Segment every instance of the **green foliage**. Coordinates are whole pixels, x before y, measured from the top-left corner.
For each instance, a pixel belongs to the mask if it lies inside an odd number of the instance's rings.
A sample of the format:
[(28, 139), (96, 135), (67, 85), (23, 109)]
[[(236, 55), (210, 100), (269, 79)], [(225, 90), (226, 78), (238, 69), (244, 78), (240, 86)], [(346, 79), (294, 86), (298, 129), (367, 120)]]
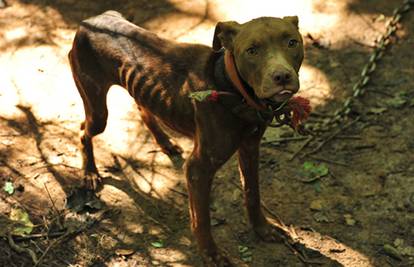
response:
[(401, 108), (410, 100), (408, 95), (404, 92), (400, 92), (391, 99), (389, 99), (386, 103), (389, 107), (396, 108)]
[(301, 179), (302, 182), (312, 184), (316, 192), (321, 192), (321, 184), (319, 180), (320, 178), (325, 176), (329, 174), (329, 170), (326, 164), (322, 163), (323, 164), (317, 164), (307, 161), (303, 163), (303, 165), (300, 174), (304, 179)]
[(12, 195), (14, 192), (14, 187), (12, 182), (6, 182), (3, 188), (5, 192), (6, 192), (10, 195)]
[(27, 212), (19, 208), (13, 208), (10, 213), (10, 219), (16, 223), (12, 232), (14, 235), (18, 235), (23, 236), (27, 234), (30, 234), (33, 230), (34, 225), (33, 224), (30, 220), (29, 216)]
[(211, 90), (207, 90), (203, 91), (193, 92), (189, 94), (189, 97), (195, 100), (200, 102), (204, 101), (211, 95), (213, 91)]
[(245, 246), (239, 245), (238, 248), (241, 260), (245, 262), (251, 262), (252, 260), (252, 253), (247, 246)]
[(328, 175), (329, 171), (328, 167), (323, 163), (318, 165), (308, 161), (307, 161), (303, 163), (303, 173), (306, 177), (310, 178), (315, 177), (322, 177)]
[(151, 242), (151, 246), (155, 247), (156, 248), (163, 248), (164, 246), (164, 244), (162, 240), (158, 240), (160, 241)]

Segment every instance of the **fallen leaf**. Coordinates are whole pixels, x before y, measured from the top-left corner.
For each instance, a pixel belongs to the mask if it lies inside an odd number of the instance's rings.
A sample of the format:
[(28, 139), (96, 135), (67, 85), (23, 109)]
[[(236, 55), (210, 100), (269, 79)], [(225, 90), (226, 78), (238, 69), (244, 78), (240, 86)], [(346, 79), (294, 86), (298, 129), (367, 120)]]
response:
[(306, 179), (301, 179), (302, 182), (307, 183), (311, 183), (319, 179), (320, 178), (329, 174), (329, 170), (326, 164), (322, 163), (323, 164), (317, 164), (307, 161), (303, 163), (302, 169), (300, 172), (301, 176), (306, 177)]
[(410, 100), (406, 94), (406, 93), (403, 92), (396, 95), (392, 98), (386, 101), (386, 103), (389, 107), (396, 108), (401, 108)]
[(14, 187), (12, 182), (6, 182), (3, 188), (5, 192), (6, 192), (10, 195), (12, 195), (14, 192)]
[(403, 246), (404, 244), (404, 240), (399, 238), (397, 238), (394, 242), (394, 246), (397, 247)]
[(321, 223), (328, 223), (333, 221), (329, 218), (327, 213), (322, 211), (318, 211), (320, 212), (316, 212), (313, 216), (314, 220)]
[(17, 223), (12, 231), (13, 234), (16, 235), (23, 236), (27, 234), (30, 234), (33, 230), (34, 225), (33, 224), (30, 220), (27, 212), (19, 208), (12, 208), (10, 214), (9, 218), (13, 221)]
[(414, 257), (414, 247), (412, 246), (407, 246), (405, 247), (400, 250), (401, 254), (406, 256), (413, 257)]
[(380, 115), (389, 109), (386, 108), (384, 107), (373, 107), (368, 109), (368, 113), (378, 115)]
[(346, 214), (344, 215), (345, 223), (350, 226), (354, 226), (356, 224), (356, 220), (353, 218), (351, 214)]
[(135, 251), (131, 249), (124, 249), (120, 248), (115, 250), (115, 254), (119, 256), (129, 256), (135, 253)]
[(314, 211), (321, 211), (323, 208), (323, 201), (318, 199), (319, 200), (313, 200), (310, 204), (310, 209)]
[(163, 248), (164, 246), (163, 242), (161, 240), (159, 241), (151, 242), (151, 245), (156, 248)]
[(193, 92), (189, 93), (189, 96), (191, 99), (195, 99), (197, 101), (202, 102), (209, 98), (212, 95), (213, 91), (214, 90), (204, 90), (206, 91), (201, 91)]
[(391, 257), (395, 258), (396, 259), (401, 260), (401, 256), (398, 250), (391, 245), (387, 244), (384, 244), (383, 249), (385, 253)]

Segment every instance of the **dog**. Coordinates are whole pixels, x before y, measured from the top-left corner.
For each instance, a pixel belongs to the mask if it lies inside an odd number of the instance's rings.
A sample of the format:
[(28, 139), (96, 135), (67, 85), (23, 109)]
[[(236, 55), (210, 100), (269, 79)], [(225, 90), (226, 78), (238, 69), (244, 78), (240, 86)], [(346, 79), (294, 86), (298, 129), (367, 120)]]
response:
[[(93, 189), (99, 184), (100, 178), (94, 159), (92, 138), (105, 130), (108, 113), (106, 99), (109, 88), (113, 85), (119, 85), (125, 88), (136, 101), (143, 121), (164, 153), (170, 156), (181, 155), (182, 149), (172, 142), (159, 125), (158, 120), (167, 126), (194, 140), (194, 149), (184, 165), (188, 191), (191, 228), (206, 266), (232, 266), (230, 261), (216, 245), (211, 234), (209, 203), (212, 181), (216, 171), (237, 151), (239, 166), (248, 218), (255, 232), (265, 241), (280, 241), (280, 233), (263, 214), (260, 203), (258, 165), (260, 140), (274, 115), (268, 113), (269, 108), (287, 102), (299, 89), (298, 73), (304, 57), (303, 41), (298, 29), (298, 18), (294, 16), (279, 18), (261, 17), (242, 24), (232, 21), (216, 23), (212, 47), (196, 44), (180, 43), (162, 38), (129, 22), (116, 11), (108, 11), (100, 15), (82, 21), (75, 36), (69, 59), (74, 80), (84, 104), (85, 119), (81, 126), (81, 143), (86, 187)], [(200, 99), (196, 95), (204, 93), (209, 96)]]

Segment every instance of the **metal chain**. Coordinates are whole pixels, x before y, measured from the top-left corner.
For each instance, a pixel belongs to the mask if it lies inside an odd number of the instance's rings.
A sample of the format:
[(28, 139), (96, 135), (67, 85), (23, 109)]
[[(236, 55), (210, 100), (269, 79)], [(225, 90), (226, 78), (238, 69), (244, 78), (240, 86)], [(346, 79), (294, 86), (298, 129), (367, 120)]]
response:
[(385, 33), (376, 40), (376, 44), (374, 50), (370, 56), (368, 61), (362, 70), (359, 80), (354, 85), (352, 89), (352, 94), (345, 101), (342, 107), (341, 107), (334, 112), (333, 116), (323, 122), (310, 130), (315, 131), (324, 132), (328, 131), (347, 117), (351, 112), (351, 106), (356, 99), (365, 93), (366, 86), (371, 79), (371, 75), (376, 69), (378, 61), (383, 57), (385, 51), (391, 43), (391, 38), (395, 33), (397, 29), (397, 25), (401, 20), (404, 14), (409, 11), (414, 5), (414, 0), (404, 0), (401, 6), (395, 9), (392, 17), (387, 23)]

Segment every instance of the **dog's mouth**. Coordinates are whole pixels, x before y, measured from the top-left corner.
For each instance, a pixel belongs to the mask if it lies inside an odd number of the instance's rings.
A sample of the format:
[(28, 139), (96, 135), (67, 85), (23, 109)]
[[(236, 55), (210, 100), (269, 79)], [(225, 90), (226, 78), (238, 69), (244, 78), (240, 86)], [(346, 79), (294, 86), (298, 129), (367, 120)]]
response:
[(289, 89), (284, 89), (269, 97), (269, 100), (276, 102), (283, 102), (291, 98), (296, 92), (296, 91)]
[(291, 96), (295, 93), (291, 90), (283, 89), (285, 90), (283, 90), (280, 92), (276, 94), (276, 96), (280, 96), (283, 97), (287, 96)]

